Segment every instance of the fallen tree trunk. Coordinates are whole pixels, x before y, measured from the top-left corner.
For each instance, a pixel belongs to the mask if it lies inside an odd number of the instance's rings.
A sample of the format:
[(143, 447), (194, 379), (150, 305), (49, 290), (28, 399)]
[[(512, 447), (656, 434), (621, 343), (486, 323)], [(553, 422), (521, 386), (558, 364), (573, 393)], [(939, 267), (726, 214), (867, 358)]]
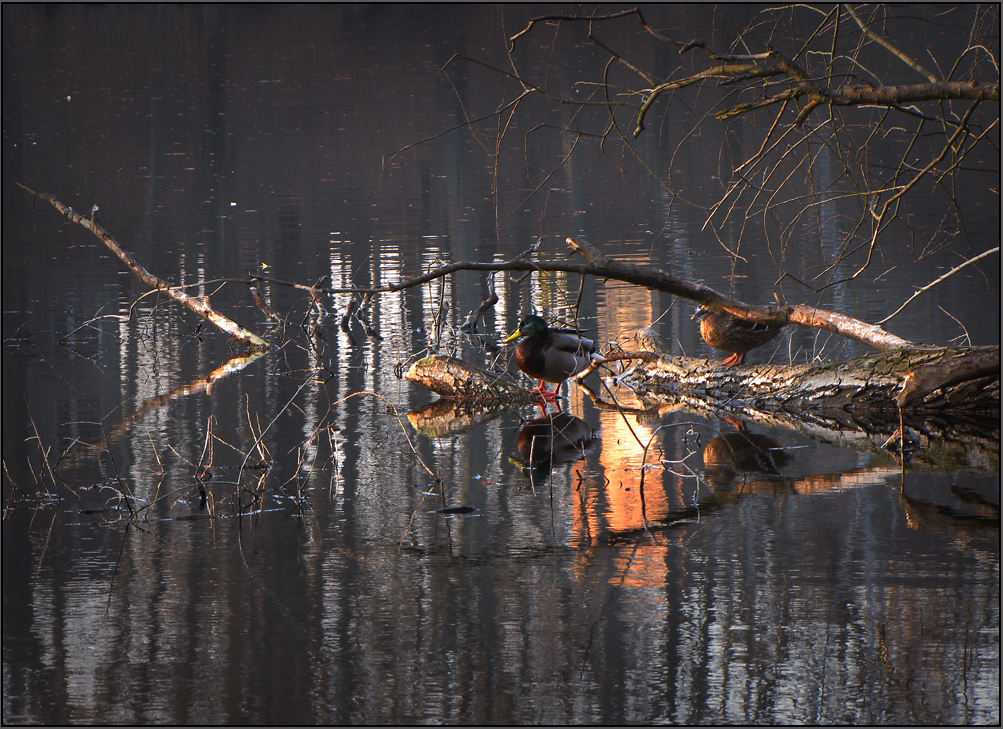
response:
[[(617, 401), (636, 400), (645, 411), (676, 402), (683, 398), (699, 400), (716, 409), (733, 410), (750, 407), (764, 411), (813, 411), (941, 413), (999, 413), (1000, 404), (1000, 346), (965, 348), (926, 347), (897, 349), (842, 362), (799, 365), (759, 365), (728, 369), (716, 361), (671, 356), (660, 352), (650, 333), (642, 330), (637, 337), (646, 351), (619, 353), (617, 360), (637, 359), (639, 363), (606, 381), (612, 392), (630, 396)], [(404, 377), (449, 399), (483, 407), (517, 407), (535, 401), (534, 395), (470, 364), (453, 358), (432, 355), (413, 364)]]
[(151, 288), (160, 291), (180, 304), (212, 323), (227, 334), (259, 351), (265, 351), (271, 348), (270, 343), (215, 310), (211, 305), (208, 297), (200, 298), (191, 296), (146, 270), (131, 254), (124, 250), (110, 234), (99, 223), (94, 215), (88, 218), (77, 213), (50, 194), (37, 192), (20, 183), (16, 183), (34, 196), (50, 203), (54, 208), (68, 219), (88, 230), (101, 240), (117, 257), (125, 263), (142, 282)]
[(439, 355), (430, 355), (412, 364), (403, 376), (409, 381), (422, 386), (447, 399), (489, 409), (496, 408), (516, 407), (537, 401), (537, 396), (525, 389), (512, 384), (471, 364), (455, 358)]
[[(817, 441), (877, 455), (902, 454), (912, 471), (986, 474), (999, 472), (999, 347), (985, 347), (945, 354), (941, 349), (879, 353), (856, 360), (829, 365), (761, 366), (725, 369), (718, 362), (670, 356), (646, 350), (621, 353), (618, 358), (638, 363), (617, 376), (607, 377), (600, 394), (582, 386), (599, 408), (663, 417), (669, 412), (681, 410), (711, 419), (718, 417), (799, 432)], [(471, 365), (451, 358), (432, 355), (413, 364), (404, 378), (442, 394), (444, 398), (408, 415), (412, 425), (424, 434), (436, 437), (468, 431), (508, 410), (538, 401), (533, 395)], [(964, 374), (941, 378), (942, 386), (922, 395), (908, 384), (921, 380), (931, 386), (930, 371), (941, 372), (945, 362)], [(658, 347), (647, 332), (640, 333), (641, 346)]]
[[(795, 365), (760, 365), (729, 369), (707, 360), (670, 356), (661, 352), (657, 359), (644, 361), (611, 380), (615, 386), (629, 389), (642, 402), (654, 406), (683, 394), (726, 406), (751, 405), (761, 409), (873, 411), (942, 412), (998, 412), (1000, 405), (1000, 350), (999, 345), (986, 347), (912, 347), (879, 352), (849, 361)], [(660, 351), (650, 333), (642, 330), (637, 337), (646, 350)]]
[(730, 403), (722, 406), (694, 395), (680, 394), (672, 398), (665, 397), (658, 406), (644, 405), (623, 388), (612, 396), (604, 391), (598, 393), (582, 386), (598, 408), (633, 413), (639, 420), (660, 422), (672, 412), (684, 412), (711, 420), (719, 418), (734, 424), (754, 423), (771, 429), (797, 432), (817, 442), (883, 457), (905, 453), (910, 470), (926, 472), (983, 475), (998, 474), (1000, 434), (998, 418), (980, 413), (922, 412), (901, 413), (887, 410), (851, 411), (831, 408), (810, 410), (766, 410), (747, 404)]

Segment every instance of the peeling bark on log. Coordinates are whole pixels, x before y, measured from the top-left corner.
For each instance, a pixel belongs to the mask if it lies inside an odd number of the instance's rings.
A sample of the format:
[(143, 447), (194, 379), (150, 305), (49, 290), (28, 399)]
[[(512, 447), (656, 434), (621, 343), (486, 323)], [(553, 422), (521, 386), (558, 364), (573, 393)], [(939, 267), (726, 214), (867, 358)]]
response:
[(95, 216), (88, 218), (77, 213), (50, 194), (37, 192), (20, 183), (16, 183), (34, 196), (48, 202), (69, 220), (85, 228), (97, 237), (145, 284), (153, 289), (161, 291), (169, 297), (210, 322), (229, 335), (259, 351), (266, 351), (271, 348), (271, 344), (215, 310), (210, 303), (208, 297), (202, 299), (190, 296), (146, 270), (133, 256), (122, 248), (108, 232), (100, 225)]
[(999, 412), (1000, 372), (999, 346), (962, 349), (933, 347), (900, 349), (876, 353), (851, 361), (804, 365), (762, 365), (725, 369), (715, 362), (663, 355), (657, 361), (641, 363), (613, 380), (615, 385), (627, 387), (643, 402), (650, 405), (664, 404), (682, 394), (729, 406), (751, 405), (764, 410), (798, 409), (803, 410), (838, 409), (853, 412), (881, 411), (898, 412), (900, 407), (907, 412)]
[(422, 386), (445, 398), (488, 407), (519, 406), (538, 401), (538, 397), (527, 390), (512, 384), (459, 359), (438, 355), (431, 355), (414, 363), (403, 375), (406, 380)]
[[(722, 417), (772, 428), (798, 432), (816, 441), (840, 448), (851, 448), (885, 458), (898, 457), (903, 441), (907, 455), (906, 461), (911, 471), (989, 475), (999, 473), (1000, 431), (998, 419), (981, 414), (912, 412), (901, 414), (894, 410), (851, 411), (837, 408), (808, 410), (759, 408), (753, 403), (740, 401), (723, 403), (705, 399), (702, 395), (680, 391), (677, 395), (662, 395), (656, 408), (642, 402), (627, 388), (617, 388), (615, 405), (605, 401), (595, 403), (601, 408), (627, 407), (641, 422), (657, 425), (670, 412), (685, 411), (712, 420)], [(900, 431), (905, 426), (904, 439)]]
[[(669, 356), (649, 332), (643, 331), (637, 336), (640, 343), (660, 356), (656, 358), (642, 357), (647, 352), (638, 352), (639, 362), (624, 373), (606, 380), (614, 392), (619, 392), (618, 401), (638, 400), (641, 408), (650, 409), (690, 400), (692, 407), (699, 409), (696, 400), (716, 409), (754, 408), (763, 411), (843, 411), (853, 413), (880, 413), (897, 416), (899, 410), (910, 413), (999, 413), (1000, 404), (1000, 346), (969, 348), (913, 348), (880, 352), (850, 361), (805, 365), (756, 365), (727, 369), (717, 361)], [(538, 400), (531, 393), (461, 360), (433, 355), (414, 363), (404, 377), (446, 398), (485, 407), (516, 407)]]

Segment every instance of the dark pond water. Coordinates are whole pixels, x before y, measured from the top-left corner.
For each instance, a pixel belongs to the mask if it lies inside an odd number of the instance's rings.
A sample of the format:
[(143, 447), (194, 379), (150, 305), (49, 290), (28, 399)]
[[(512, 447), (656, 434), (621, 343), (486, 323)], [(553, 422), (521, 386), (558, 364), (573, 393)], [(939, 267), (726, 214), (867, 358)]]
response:
[[(539, 256), (562, 256), (565, 236), (585, 236), (610, 256), (659, 266), (749, 301), (811, 301), (876, 322), (919, 288), (999, 240), (998, 157), (992, 184), (977, 175), (959, 195), (969, 209), (963, 244), (891, 231), (867, 275), (816, 295), (778, 275), (761, 227), (717, 231), (749, 254), (736, 267), (696, 206), (720, 198), (724, 126), (710, 118), (680, 147), (698, 109), (676, 108), (635, 142), (645, 165), (685, 180), (692, 200), (680, 205), (619, 145), (559, 134), (574, 112), (528, 100), (515, 118), (489, 116), (516, 94), (514, 82), (494, 70), (452, 58), (458, 53), (506, 68), (505, 40), (542, 9), (522, 6), (7, 6), (3, 7), (3, 723), (541, 723), (1000, 723), (999, 425), (977, 419), (922, 424), (946, 435), (904, 467), (877, 435), (819, 420), (798, 430), (783, 421), (722, 419), (683, 408), (640, 413), (598, 407), (578, 386), (566, 387), (566, 412), (541, 426), (537, 407), (467, 421), (425, 410), (434, 397), (397, 376), (426, 347), (504, 368), (506, 353), (487, 352), (457, 327), (488, 295), (484, 274), (467, 274), (366, 302), (346, 333), (339, 325), (350, 295), (327, 296), (318, 338), (303, 333), (316, 322), (304, 291), (259, 284), (271, 307), (288, 316), (278, 351), (254, 360), (170, 302), (152, 295), (92, 236), (13, 184), (15, 179), (84, 211), (99, 204), (101, 222), (151, 271), (191, 288), (256, 332), (267, 329), (245, 286), (212, 281), (256, 272), (285, 281), (366, 287), (410, 277), (444, 260), (507, 261), (542, 239)], [(499, 340), (530, 310), (581, 322), (601, 342), (624, 341), (650, 323), (675, 353), (719, 357), (699, 339), (688, 303), (620, 284), (559, 275), (497, 275), (498, 303), (480, 328)], [(888, 323), (889, 332), (926, 343), (999, 344), (999, 257), (949, 278)], [(578, 38), (560, 52), (586, 51), (574, 67), (547, 61), (553, 30), (542, 27), (512, 57), (562, 89), (606, 63)], [(754, 19), (754, 9), (651, 8), (656, 27), (710, 38)], [(799, 362), (855, 356), (863, 346), (800, 330), (750, 355), (750, 361)], [(681, 62), (628, 24), (608, 36), (651, 66)], [(799, 228), (807, 252), (825, 246), (847, 211), (831, 200), (822, 224)], [(913, 230), (937, 229), (946, 211), (934, 203), (911, 210)], [(556, 431), (548, 458), (530, 458), (525, 436)], [(473, 131), (453, 127), (486, 115)], [(508, 122), (497, 165), (491, 155)]]

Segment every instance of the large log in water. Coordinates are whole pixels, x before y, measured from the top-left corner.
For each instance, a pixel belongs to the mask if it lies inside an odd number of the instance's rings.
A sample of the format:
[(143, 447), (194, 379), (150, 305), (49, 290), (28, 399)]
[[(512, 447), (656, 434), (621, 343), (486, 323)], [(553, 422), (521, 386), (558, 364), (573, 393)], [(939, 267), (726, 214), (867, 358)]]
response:
[(404, 374), (404, 378), (451, 400), (490, 407), (515, 407), (536, 401), (535, 395), (471, 364), (452, 357), (437, 355), (430, 355), (414, 363)]
[(637, 336), (641, 345), (660, 354), (657, 359), (641, 362), (613, 380), (618, 385), (630, 388), (641, 401), (655, 405), (683, 394), (719, 404), (738, 405), (749, 404), (761, 409), (839, 409), (849, 411), (922, 411), (987, 412), (998, 411), (1000, 406), (1000, 346), (963, 348), (949, 347), (912, 347), (874, 353), (854, 360), (800, 365), (756, 365), (727, 369), (712, 361), (665, 355), (646, 330)]
[[(761, 410), (838, 410), (850, 412), (961, 412), (999, 412), (1000, 400), (1000, 346), (965, 348), (919, 347), (879, 352), (850, 361), (798, 365), (754, 365), (727, 369), (715, 361), (671, 356), (657, 351), (658, 345), (646, 331), (638, 336), (647, 351), (637, 353), (637, 364), (607, 380), (613, 388), (630, 391), (644, 407), (655, 407), (687, 398), (717, 407), (738, 408), (746, 405)], [(516, 407), (533, 401), (532, 394), (472, 365), (457, 359), (432, 355), (413, 364), (404, 377), (451, 400), (501, 407)], [(619, 359), (629, 359), (631, 353), (621, 353)]]

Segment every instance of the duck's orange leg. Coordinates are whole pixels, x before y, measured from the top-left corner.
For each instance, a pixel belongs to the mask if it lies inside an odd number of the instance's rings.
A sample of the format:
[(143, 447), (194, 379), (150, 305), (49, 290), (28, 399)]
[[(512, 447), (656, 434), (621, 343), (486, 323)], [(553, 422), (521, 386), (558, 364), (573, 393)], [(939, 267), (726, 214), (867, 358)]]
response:
[(559, 384), (553, 392), (547, 392), (547, 383), (541, 380), (540, 385), (536, 388), (529, 391), (539, 395), (544, 401), (555, 402), (560, 386)]
[(745, 353), (735, 353), (728, 358), (722, 361), (722, 365), (725, 367), (730, 368), (744, 364), (745, 357)]
[(528, 391), (539, 395), (541, 399), (538, 403), (545, 416), (548, 412), (547, 407), (547, 403), (553, 403), (557, 406), (558, 412), (562, 411), (561, 405), (557, 400), (557, 396), (560, 389), (560, 384), (558, 384), (553, 392), (548, 392), (546, 388), (546, 381), (541, 381), (540, 385), (536, 388)]
[(737, 431), (742, 433), (747, 432), (747, 426), (745, 422), (740, 420), (725, 416), (722, 416), (722, 419), (736, 428)]

